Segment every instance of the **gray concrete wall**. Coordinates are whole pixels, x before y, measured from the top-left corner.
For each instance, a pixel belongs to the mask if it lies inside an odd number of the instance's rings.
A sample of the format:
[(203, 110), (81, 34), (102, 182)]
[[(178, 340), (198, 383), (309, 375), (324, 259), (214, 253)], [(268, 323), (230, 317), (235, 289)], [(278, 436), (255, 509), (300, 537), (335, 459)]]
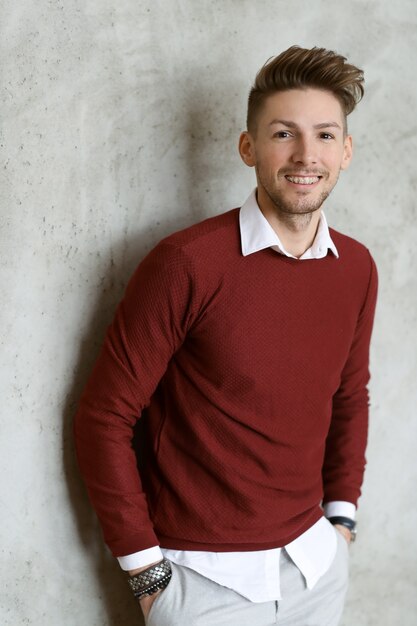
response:
[(368, 468), (359, 515), (359, 537), (351, 552), (351, 585), (343, 626), (411, 626), (417, 624), (416, 402), (417, 358), (417, 280), (415, 271), (417, 158), (416, 86), (417, 10), (414, 0), (385, 1), (215, 0), (118, 1), (100, 0), (3, 0), (0, 7), (1, 51), (1, 198), (0, 231), (1, 434), (0, 443), (1, 518), (0, 623), (5, 624), (120, 626), (140, 623), (140, 616), (117, 565), (103, 545), (76, 468), (71, 437), (71, 422), (76, 402), (126, 281), (141, 257), (166, 233), (242, 203), (254, 183), (253, 172), (241, 165), (236, 148), (238, 134), (244, 127), (246, 93), (258, 68), (269, 57), (293, 44), (326, 46), (345, 54), (366, 70), (367, 95), (349, 123), (357, 146), (354, 161), (326, 206), (330, 224), (364, 242), (371, 249), (380, 269), (380, 294), (372, 353), (372, 402)]

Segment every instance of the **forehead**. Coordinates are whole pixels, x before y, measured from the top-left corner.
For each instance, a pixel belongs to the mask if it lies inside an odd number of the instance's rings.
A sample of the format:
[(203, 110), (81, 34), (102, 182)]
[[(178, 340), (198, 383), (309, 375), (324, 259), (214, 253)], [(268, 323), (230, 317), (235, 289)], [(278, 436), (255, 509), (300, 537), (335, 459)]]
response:
[(293, 89), (274, 93), (267, 97), (260, 112), (258, 121), (260, 125), (268, 125), (276, 119), (290, 120), (298, 125), (316, 125), (321, 123), (333, 121), (343, 125), (344, 115), (340, 102), (332, 92), (313, 88), (307, 88), (305, 89)]

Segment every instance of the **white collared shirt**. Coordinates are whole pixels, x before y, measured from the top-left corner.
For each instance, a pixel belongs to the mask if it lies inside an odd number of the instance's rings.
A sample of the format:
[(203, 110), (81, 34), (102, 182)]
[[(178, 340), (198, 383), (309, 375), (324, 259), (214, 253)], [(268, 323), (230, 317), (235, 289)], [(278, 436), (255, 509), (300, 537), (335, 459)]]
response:
[[(279, 565), (281, 548), (243, 552), (217, 552), (176, 550), (161, 548), (157, 546), (136, 553), (117, 558), (123, 570), (133, 570), (161, 560), (164, 556), (177, 564), (191, 568), (217, 583), (233, 590), (254, 602), (263, 602), (281, 599)], [(311, 527), (296, 539), (285, 546), (285, 550), (304, 576), (307, 588), (311, 589), (330, 567), (336, 553), (337, 545), (336, 531), (326, 518), (338, 515), (355, 518), (355, 505), (348, 502), (339, 501), (327, 503), (324, 508), (325, 517), (321, 518)], [(270, 247), (278, 253), (293, 258), (297, 258), (285, 250), (279, 238), (259, 208), (254, 190), (240, 210), (239, 217), (242, 254), (245, 256)], [(297, 260), (325, 258), (329, 249), (338, 259), (339, 255), (335, 245), (331, 238), (324, 214), (321, 210), (316, 236), (311, 246)]]
[[(279, 253), (294, 259), (298, 258), (286, 251), (278, 236), (261, 211), (257, 203), (256, 196), (256, 190), (254, 190), (241, 208), (239, 215), (242, 253), (245, 256), (270, 247)], [(312, 259), (319, 259), (325, 257), (329, 248), (338, 259), (339, 255), (337, 249), (330, 236), (326, 218), (322, 210), (321, 212), (316, 235), (311, 247), (306, 250), (299, 258), (299, 260)]]

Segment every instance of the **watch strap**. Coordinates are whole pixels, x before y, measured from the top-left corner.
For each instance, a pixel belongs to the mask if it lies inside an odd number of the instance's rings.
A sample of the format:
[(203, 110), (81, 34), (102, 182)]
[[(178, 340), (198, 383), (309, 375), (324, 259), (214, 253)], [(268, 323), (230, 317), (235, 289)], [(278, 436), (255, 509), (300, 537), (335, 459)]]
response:
[(333, 516), (329, 518), (328, 519), (329, 522), (334, 525), (338, 524), (344, 526), (350, 530), (354, 530), (356, 527), (356, 522), (350, 518), (343, 516)]
[(333, 516), (328, 518), (328, 521), (333, 525), (340, 525), (346, 527), (350, 531), (351, 535), (351, 541), (355, 541), (357, 532), (356, 527), (357, 526), (356, 521), (350, 518), (343, 516)]

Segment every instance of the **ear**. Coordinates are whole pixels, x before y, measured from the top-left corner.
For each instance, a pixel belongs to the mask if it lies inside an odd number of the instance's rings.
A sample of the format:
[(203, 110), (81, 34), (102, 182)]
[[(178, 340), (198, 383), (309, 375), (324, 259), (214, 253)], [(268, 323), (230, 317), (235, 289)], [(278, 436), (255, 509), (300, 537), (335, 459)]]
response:
[(353, 152), (353, 144), (352, 137), (351, 135), (347, 135), (344, 140), (343, 158), (342, 159), (341, 168), (342, 170), (346, 170), (348, 168), (352, 158)]
[(248, 131), (245, 131), (240, 134), (238, 150), (239, 148), (239, 153), (244, 163), (250, 167), (255, 166), (256, 162), (253, 138)]

